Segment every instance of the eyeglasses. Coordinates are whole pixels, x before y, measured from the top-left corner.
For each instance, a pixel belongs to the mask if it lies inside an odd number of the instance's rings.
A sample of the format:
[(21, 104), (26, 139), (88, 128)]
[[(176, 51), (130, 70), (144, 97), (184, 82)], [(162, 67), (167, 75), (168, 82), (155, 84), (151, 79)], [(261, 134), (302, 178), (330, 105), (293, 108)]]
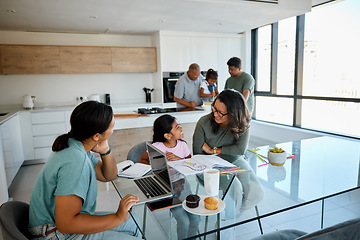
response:
[(212, 104), (211, 109), (214, 113), (216, 112), (221, 118), (229, 114), (227, 113), (222, 113), (218, 111), (215, 107), (215, 105), (214, 107)]

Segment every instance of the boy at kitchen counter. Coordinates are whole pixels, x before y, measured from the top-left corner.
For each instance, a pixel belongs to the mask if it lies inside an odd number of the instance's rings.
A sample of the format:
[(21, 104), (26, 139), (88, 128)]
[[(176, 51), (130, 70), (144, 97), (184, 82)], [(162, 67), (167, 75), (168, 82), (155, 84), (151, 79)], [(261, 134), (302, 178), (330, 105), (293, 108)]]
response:
[(216, 83), (218, 76), (217, 72), (212, 69), (209, 69), (206, 74), (206, 79), (203, 81), (202, 82), (200, 86), (200, 96), (204, 102), (212, 102), (217, 95), (219, 94), (218, 91)]

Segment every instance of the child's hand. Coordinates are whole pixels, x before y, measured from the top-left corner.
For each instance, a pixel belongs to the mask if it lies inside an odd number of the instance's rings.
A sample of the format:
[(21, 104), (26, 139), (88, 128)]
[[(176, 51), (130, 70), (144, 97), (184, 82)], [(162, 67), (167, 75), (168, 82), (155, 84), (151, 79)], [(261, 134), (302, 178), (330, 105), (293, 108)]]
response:
[(181, 158), (170, 152), (166, 152), (166, 157), (168, 161), (171, 161), (180, 160)]

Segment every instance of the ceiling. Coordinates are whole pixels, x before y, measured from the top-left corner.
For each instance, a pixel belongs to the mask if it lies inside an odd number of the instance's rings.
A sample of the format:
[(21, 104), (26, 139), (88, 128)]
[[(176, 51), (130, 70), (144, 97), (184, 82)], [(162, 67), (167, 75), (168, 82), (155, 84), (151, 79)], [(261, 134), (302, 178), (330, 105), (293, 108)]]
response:
[[(308, 0), (0, 0), (0, 30), (39, 32), (57, 32), (107, 34), (149, 34), (159, 31), (175, 31), (198, 32), (227, 33), (238, 33), (271, 23), (278, 20), (302, 14), (311, 10), (312, 1)], [(312, 0), (317, 2), (324, 2), (324, 0)]]

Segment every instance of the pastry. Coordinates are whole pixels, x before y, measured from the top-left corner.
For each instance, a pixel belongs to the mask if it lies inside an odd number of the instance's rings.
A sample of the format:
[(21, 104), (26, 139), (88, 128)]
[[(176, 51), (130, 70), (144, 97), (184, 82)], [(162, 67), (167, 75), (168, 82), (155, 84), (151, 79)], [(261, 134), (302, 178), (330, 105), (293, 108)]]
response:
[(211, 210), (216, 210), (218, 207), (219, 202), (217, 198), (213, 197), (207, 197), (204, 199), (205, 207), (206, 209)]
[(192, 195), (188, 195), (186, 198), (186, 206), (190, 208), (195, 208), (199, 206), (200, 197), (197, 195), (196, 195), (190, 194)]

